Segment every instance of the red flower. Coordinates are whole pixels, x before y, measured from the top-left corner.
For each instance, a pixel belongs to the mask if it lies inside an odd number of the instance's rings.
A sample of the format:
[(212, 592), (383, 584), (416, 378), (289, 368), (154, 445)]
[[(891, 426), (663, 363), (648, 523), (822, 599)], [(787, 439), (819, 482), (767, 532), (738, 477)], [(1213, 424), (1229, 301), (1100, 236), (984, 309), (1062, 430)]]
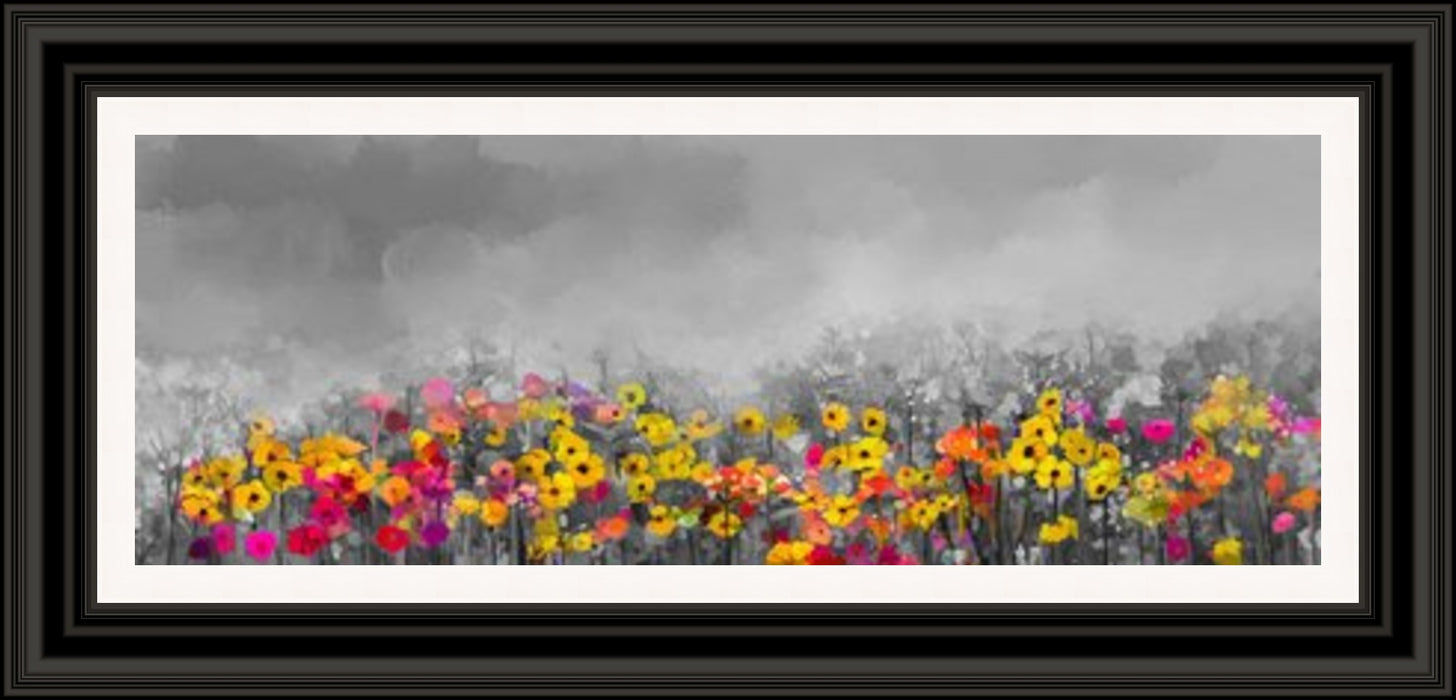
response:
[(397, 410), (390, 410), (385, 413), (384, 420), (384, 427), (389, 431), (393, 433), (402, 433), (410, 428), (410, 421), (407, 415)]
[(327, 541), (326, 533), (321, 526), (314, 524), (305, 524), (290, 530), (288, 534), (288, 548), (291, 553), (306, 557), (313, 556)]
[(994, 444), (999, 443), (1000, 437), (1000, 427), (991, 422), (983, 422), (980, 426), (980, 435), (982, 439)]
[(375, 541), (384, 550), (392, 554), (399, 552), (408, 546), (410, 542), (410, 535), (405, 530), (393, 525), (387, 525), (382, 527), (377, 531)]
[(837, 555), (831, 547), (824, 545), (817, 545), (812, 549), (807, 561), (811, 565), (842, 565), (846, 564), (846, 560), (841, 556)]

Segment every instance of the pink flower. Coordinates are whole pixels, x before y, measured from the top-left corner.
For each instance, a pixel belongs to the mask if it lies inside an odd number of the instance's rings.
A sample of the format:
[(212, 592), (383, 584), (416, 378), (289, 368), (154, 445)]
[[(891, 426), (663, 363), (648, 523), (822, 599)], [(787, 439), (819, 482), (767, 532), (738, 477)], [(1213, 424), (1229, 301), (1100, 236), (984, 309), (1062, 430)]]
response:
[(277, 534), (271, 531), (257, 531), (249, 534), (245, 540), (244, 547), (247, 555), (256, 561), (262, 562), (270, 558), (275, 550), (278, 541)]
[(1295, 434), (1310, 434), (1319, 435), (1321, 428), (1321, 418), (1302, 417), (1295, 420), (1291, 429)]
[(213, 542), (213, 551), (220, 555), (225, 555), (234, 551), (236, 544), (236, 532), (234, 526), (229, 523), (220, 523), (213, 526), (211, 531), (211, 535)]
[(527, 373), (522, 380), (521, 390), (524, 395), (530, 398), (538, 399), (546, 395), (549, 390), (549, 385), (543, 378), (534, 373)]
[(1286, 511), (1280, 513), (1275, 516), (1272, 522), (1272, 531), (1277, 534), (1282, 534), (1292, 529), (1296, 524), (1296, 518), (1293, 513)]
[(1188, 557), (1190, 548), (1188, 540), (1182, 537), (1175, 535), (1169, 535), (1165, 544), (1166, 555), (1168, 560), (1173, 561), (1180, 561)]
[(1092, 405), (1090, 401), (1067, 400), (1065, 404), (1067, 414), (1077, 417), (1080, 423), (1084, 425), (1089, 425), (1095, 420), (1095, 413)]
[(420, 391), (420, 397), (427, 408), (436, 409), (450, 405), (454, 399), (454, 386), (447, 378), (436, 377), (426, 381)]
[(376, 414), (382, 414), (389, 410), (393, 407), (395, 400), (391, 395), (380, 392), (370, 392), (362, 396), (359, 400), (359, 406)]
[(489, 470), (490, 478), (499, 482), (510, 484), (514, 484), (515, 472), (515, 468), (513, 463), (507, 460), (498, 460), (490, 466)]
[(1166, 442), (1174, 436), (1175, 431), (1175, 427), (1172, 421), (1165, 419), (1155, 419), (1144, 422), (1142, 429), (1142, 434), (1145, 439), (1155, 444), (1161, 444)]
[(1108, 430), (1115, 434), (1121, 434), (1125, 432), (1128, 426), (1125, 418), (1120, 416), (1108, 418), (1105, 425)]
[(804, 462), (806, 467), (816, 469), (822, 464), (825, 449), (822, 444), (814, 443), (804, 455)]

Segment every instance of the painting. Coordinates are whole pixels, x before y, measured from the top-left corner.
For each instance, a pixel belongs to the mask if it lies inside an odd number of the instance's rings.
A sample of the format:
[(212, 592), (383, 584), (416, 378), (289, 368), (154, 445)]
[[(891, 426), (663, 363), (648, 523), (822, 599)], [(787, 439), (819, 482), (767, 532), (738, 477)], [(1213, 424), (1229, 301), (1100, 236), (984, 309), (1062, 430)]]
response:
[(1257, 565), (1321, 564), (1321, 138), (1308, 135), (803, 135), (799, 134), (351, 135), (180, 134), (135, 136), (135, 564), (260, 566)]

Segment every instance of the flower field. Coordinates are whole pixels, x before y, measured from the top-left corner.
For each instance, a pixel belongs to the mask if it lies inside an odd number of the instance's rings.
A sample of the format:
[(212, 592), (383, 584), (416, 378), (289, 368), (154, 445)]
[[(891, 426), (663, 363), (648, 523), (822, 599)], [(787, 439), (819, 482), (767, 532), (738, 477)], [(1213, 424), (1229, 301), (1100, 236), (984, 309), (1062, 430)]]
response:
[(1045, 564), (1310, 564), (1318, 562), (1320, 421), (1317, 414), (1238, 375), (1215, 374), (1198, 381), (1198, 391), (1158, 406), (1127, 405), (1125, 412), (1098, 411), (1103, 398), (1076, 382), (1036, 381), (997, 400), (1012, 409), (998, 420), (978, 402), (900, 394), (864, 399), (863, 394), (810, 396), (790, 406), (744, 403), (714, 411), (665, 399), (652, 378), (587, 384), (528, 372), (502, 388), (439, 376), (398, 391), (358, 393), (339, 403), (332, 424), (287, 424), (259, 414), (230, 428), (233, 447), (190, 457), (167, 473), (165, 529), (155, 535), (168, 563), (217, 564), (726, 565), (851, 564), (1022, 565)]

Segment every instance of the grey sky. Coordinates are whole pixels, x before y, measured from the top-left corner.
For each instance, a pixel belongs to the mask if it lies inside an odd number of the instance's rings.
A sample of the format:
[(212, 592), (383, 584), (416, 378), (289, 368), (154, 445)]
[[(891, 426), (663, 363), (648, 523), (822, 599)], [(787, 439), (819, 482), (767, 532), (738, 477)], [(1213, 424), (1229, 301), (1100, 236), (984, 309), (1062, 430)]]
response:
[(1293, 303), (1318, 304), (1319, 144), (1317, 137), (284, 137), (186, 136), (137, 139), (137, 325), (139, 349), (208, 356), (271, 343), (306, 348), (333, 371), (366, 375), (384, 368), (383, 348), (405, 343), (440, 346), (462, 330), (510, 340), (543, 362), (578, 362), (600, 345), (620, 353), (636, 346), (671, 361), (742, 377), (756, 363), (801, 352), (825, 324), (870, 324), (902, 316), (939, 320), (994, 317), (1022, 331), (1098, 319), (1152, 334), (1180, 334), (1221, 310), (1272, 311)]

